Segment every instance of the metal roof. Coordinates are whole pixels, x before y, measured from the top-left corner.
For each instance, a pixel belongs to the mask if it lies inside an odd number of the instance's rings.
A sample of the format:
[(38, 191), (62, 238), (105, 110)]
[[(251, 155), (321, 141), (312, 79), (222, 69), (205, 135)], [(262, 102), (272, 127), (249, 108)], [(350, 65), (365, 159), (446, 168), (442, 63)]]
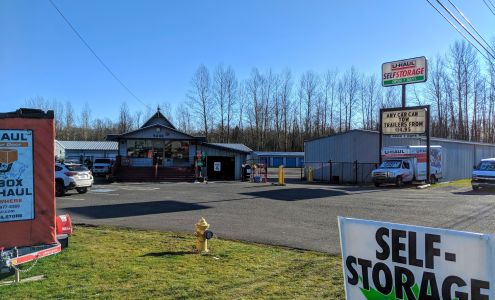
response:
[(253, 150), (243, 144), (221, 143), (205, 143), (205, 145), (209, 145), (223, 148), (241, 152), (249, 153), (253, 152)]
[(253, 154), (257, 156), (293, 156), (302, 157), (304, 156), (304, 152), (271, 152), (267, 151), (269, 152), (254, 152)]
[(64, 149), (69, 150), (95, 150), (114, 151), (118, 151), (118, 142), (108, 141), (61, 141), (59, 140), (57, 141)]

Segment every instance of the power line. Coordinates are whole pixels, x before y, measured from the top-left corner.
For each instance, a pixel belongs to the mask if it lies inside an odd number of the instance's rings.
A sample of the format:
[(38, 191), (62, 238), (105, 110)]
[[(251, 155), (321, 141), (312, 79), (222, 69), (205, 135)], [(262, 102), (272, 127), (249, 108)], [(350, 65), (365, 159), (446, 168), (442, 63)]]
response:
[(485, 43), (488, 48), (495, 53), (495, 50), (491, 47), (490, 43), (487, 42), (474, 26), (470, 21), (458, 7), (450, 0), (447, 1), (456, 9), (456, 10), (467, 22), (469, 25), (476, 33)]
[(438, 10), (438, 8), (431, 3), (430, 0), (425, 0), (447, 21), (459, 34), (461, 34), (468, 43), (473, 47), (488, 61), (489, 61), (488, 57), (483, 54), (484, 53), (480, 51), (478, 47), (476, 47), (468, 37), (462, 32), (458, 29), (456, 25), (451, 22), (443, 13)]
[(469, 34), (493, 59), (495, 59), (495, 55), (488, 50), (471, 32), (448, 8), (444, 6), (442, 2), (440, 0), (436, 0), (452, 18)]
[(51, 4), (56, 10), (77, 36), (89, 50), (96, 58), (100, 63), (110, 74), (127, 92), (139, 102), (143, 105), (149, 109), (151, 109), (148, 105), (133, 93), (117, 76), (104, 62), (96, 53), (90, 46), (76, 29), (55, 4), (52, 0), (48, 0)]
[[(487, 0), (483, 0), (483, 1), (488, 8), (491, 12), (491, 13), (495, 15), (495, 13), (490, 6), (486, 1)], [(495, 6), (491, 0), (488, 0), (493, 7), (495, 8)]]
[[(442, 2), (438, 0), (435, 1), (457, 22), (464, 30), (466, 32), (477, 42), (477, 44), (483, 48), (489, 56), (495, 59), (495, 55), (488, 50), (471, 32), (448, 8), (444, 6)], [(465, 35), (463, 35), (466, 39), (466, 40), (470, 41)], [(479, 54), (483, 53), (477, 48), (476, 49), (481, 53)], [(433, 6), (429, 0), (427, 0), (430, 4), (431, 5)], [(447, 19), (443, 14), (441, 15), (446, 19)], [(448, 22), (453, 26), (454, 26), (450, 21)], [(438, 9), (434, 8), (438, 11)], [(483, 56), (486, 58), (484, 55)]]

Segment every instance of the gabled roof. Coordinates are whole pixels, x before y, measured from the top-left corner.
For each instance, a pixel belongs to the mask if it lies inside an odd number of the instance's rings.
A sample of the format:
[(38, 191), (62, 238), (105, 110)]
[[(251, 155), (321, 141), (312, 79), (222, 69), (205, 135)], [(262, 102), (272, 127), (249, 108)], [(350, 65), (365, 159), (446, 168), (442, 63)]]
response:
[(63, 141), (57, 140), (56, 142), (66, 150), (93, 150), (114, 151), (118, 151), (118, 142), (108, 141)]
[(120, 138), (124, 138), (137, 133), (147, 130), (151, 128), (163, 128), (178, 133), (187, 137), (191, 139), (192, 140), (197, 140), (198, 138), (171, 127), (166, 126), (161, 124), (151, 124), (153, 125), (143, 126), (138, 129), (130, 131), (120, 134), (110, 134), (106, 136), (107, 140), (117, 140)]
[(249, 153), (250, 153), (254, 151), (245, 145), (243, 144), (219, 143), (205, 143), (205, 145), (210, 146), (221, 148), (238, 152)]
[(160, 125), (174, 129), (176, 129), (176, 127), (161, 113), (160, 108), (158, 108), (156, 113), (147, 120), (141, 127), (141, 128), (148, 127), (152, 125)]

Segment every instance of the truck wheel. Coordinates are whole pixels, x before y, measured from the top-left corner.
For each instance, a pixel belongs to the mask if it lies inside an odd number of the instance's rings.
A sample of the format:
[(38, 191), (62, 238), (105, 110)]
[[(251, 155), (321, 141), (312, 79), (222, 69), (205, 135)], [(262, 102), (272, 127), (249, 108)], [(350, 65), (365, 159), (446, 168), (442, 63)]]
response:
[(480, 189), (479, 186), (474, 186), (473, 184), (472, 189), (474, 191), (478, 191)]
[(396, 186), (399, 187), (403, 185), (402, 177), (401, 176), (397, 176), (396, 179)]
[(85, 187), (83, 188), (76, 188), (76, 189), (79, 194), (83, 194), (87, 192), (87, 188)]
[(436, 176), (434, 175), (430, 175), (430, 184), (436, 184), (438, 182)]
[(376, 182), (374, 182), (375, 187), (380, 187), (380, 183)]
[(56, 184), (56, 196), (59, 197), (64, 196), (65, 192), (65, 188), (63, 182), (61, 181), (57, 181)]

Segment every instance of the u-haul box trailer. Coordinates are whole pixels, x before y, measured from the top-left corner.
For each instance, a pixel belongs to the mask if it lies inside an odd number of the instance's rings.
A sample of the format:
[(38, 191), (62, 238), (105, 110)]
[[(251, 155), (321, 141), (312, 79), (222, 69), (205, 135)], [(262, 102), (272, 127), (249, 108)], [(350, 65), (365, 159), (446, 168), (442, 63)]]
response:
[(0, 272), (14, 268), (18, 270), (16, 266), (39, 258), (60, 252), (62, 247), (57, 236), (56, 223), (55, 191), (54, 148), (54, 116), (53, 111), (46, 112), (35, 109), (20, 109), (14, 112), (6, 113), (0, 113)]

